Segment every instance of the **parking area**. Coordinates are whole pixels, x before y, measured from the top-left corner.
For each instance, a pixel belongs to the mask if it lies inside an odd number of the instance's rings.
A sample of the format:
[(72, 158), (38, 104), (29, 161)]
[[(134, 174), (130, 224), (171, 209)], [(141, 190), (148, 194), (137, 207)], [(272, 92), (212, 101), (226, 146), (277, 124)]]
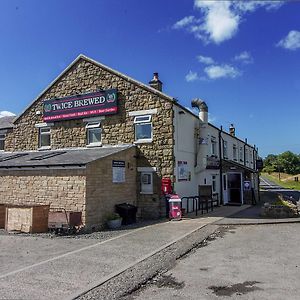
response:
[(156, 299), (202, 299), (206, 300), (223, 299), (240, 299), (280, 300), (284, 299), (291, 300), (299, 299), (300, 261), (299, 245), (300, 241), (299, 231), (300, 227), (299, 223), (293, 224), (254, 225), (240, 226), (225, 226), (218, 236), (214, 236), (199, 248), (177, 262), (176, 266), (167, 272), (156, 277), (141, 289), (123, 298), (123, 300)]

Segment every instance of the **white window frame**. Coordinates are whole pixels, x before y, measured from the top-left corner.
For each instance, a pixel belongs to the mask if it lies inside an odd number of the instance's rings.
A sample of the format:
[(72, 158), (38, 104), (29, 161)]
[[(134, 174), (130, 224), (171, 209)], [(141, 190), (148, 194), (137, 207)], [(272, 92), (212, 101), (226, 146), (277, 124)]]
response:
[[(140, 175), (141, 182), (140, 187), (140, 194), (153, 194), (153, 172), (149, 171), (145, 171), (147, 172), (141, 172)], [(143, 183), (143, 177), (146, 176), (150, 179), (149, 183)]]
[[(102, 135), (101, 122), (97, 121), (93, 122), (90, 122), (86, 124), (86, 129), (87, 143), (87, 147), (93, 147), (102, 146)], [(89, 137), (89, 130), (92, 129), (96, 129), (94, 128), (99, 128), (100, 132), (100, 142), (90, 142)]]
[(240, 146), (239, 149), (239, 158), (240, 162), (243, 162), (244, 160), (243, 150), (243, 146)]
[(212, 175), (212, 193), (216, 193), (217, 191), (217, 176), (216, 175)]
[(4, 151), (5, 147), (5, 139), (6, 135), (4, 133), (0, 133), (0, 141), (3, 141), (3, 149), (0, 148), (0, 151)]
[[(150, 115), (143, 115), (135, 116), (134, 119), (134, 125), (135, 143), (151, 143), (153, 140), (153, 132), (152, 119), (152, 115), (148, 114)], [(140, 125), (138, 124), (149, 125), (151, 126), (151, 137), (149, 138), (145, 138), (139, 139), (137, 138), (137, 134), (136, 125)]]
[(217, 144), (216, 139), (215, 137), (211, 137), (211, 155), (216, 156), (217, 156), (217, 150), (216, 152), (217, 148)]
[[(39, 139), (38, 141), (39, 145), (38, 145), (40, 150), (44, 150), (51, 149), (51, 127), (49, 126), (40, 126), (39, 128), (38, 126), (39, 134)], [(42, 145), (42, 136), (45, 135), (49, 135), (49, 145)], [(47, 130), (47, 132), (42, 132), (45, 130)]]

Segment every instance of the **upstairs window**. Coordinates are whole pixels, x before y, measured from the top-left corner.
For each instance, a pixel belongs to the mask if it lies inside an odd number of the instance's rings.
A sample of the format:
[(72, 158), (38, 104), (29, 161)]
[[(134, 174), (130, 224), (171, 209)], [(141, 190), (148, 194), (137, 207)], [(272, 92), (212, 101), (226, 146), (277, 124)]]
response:
[(51, 132), (50, 127), (42, 127), (40, 128), (39, 129), (39, 148), (50, 148), (51, 144)]
[(217, 138), (213, 137), (211, 139), (211, 155), (216, 156), (216, 147), (217, 147), (216, 143), (216, 139)]
[(237, 158), (237, 147), (234, 143), (233, 148), (233, 160), (235, 160), (236, 162)]
[(87, 145), (90, 146), (99, 146), (102, 144), (101, 141), (101, 126), (100, 122), (91, 122), (86, 125), (87, 133)]
[(248, 156), (248, 150), (246, 147), (245, 152), (245, 160), (248, 164), (249, 160), (248, 162), (249, 159)]
[(240, 147), (239, 150), (239, 157), (241, 162), (243, 162), (243, 147)]
[(5, 134), (0, 134), (0, 151), (4, 151), (5, 141)]
[(228, 154), (227, 141), (223, 141), (223, 158), (228, 158)]
[(138, 142), (152, 142), (152, 124), (151, 119), (152, 121), (152, 116), (150, 115), (145, 115), (141, 116), (137, 116), (134, 118), (135, 134), (135, 141)]

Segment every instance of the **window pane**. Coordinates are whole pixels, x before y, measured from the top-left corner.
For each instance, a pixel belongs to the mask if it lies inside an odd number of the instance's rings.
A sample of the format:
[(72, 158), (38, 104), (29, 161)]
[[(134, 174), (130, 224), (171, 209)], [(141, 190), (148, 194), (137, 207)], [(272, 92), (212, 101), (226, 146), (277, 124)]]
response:
[(40, 137), (40, 145), (41, 147), (50, 146), (50, 132), (48, 135), (48, 133), (46, 134), (41, 134)]
[(89, 144), (94, 143), (100, 143), (101, 141), (101, 129), (99, 128), (91, 128), (93, 129), (88, 129), (88, 142)]
[(4, 139), (1, 139), (0, 137), (0, 150), (4, 150)]
[(135, 126), (136, 140), (143, 139), (151, 139), (152, 137), (152, 125), (150, 124), (136, 124)]

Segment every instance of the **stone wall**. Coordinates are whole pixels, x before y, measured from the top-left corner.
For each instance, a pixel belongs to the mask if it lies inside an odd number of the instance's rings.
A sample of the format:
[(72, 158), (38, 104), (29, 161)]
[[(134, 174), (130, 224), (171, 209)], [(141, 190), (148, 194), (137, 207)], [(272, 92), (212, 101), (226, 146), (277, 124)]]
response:
[(86, 191), (85, 170), (42, 170), (34, 171), (28, 170), (24, 171), (6, 170), (4, 171), (0, 170), (0, 204), (28, 205), (45, 204), (50, 204), (50, 208), (64, 208), (67, 210), (83, 212), (83, 222), (85, 222), (85, 195)]
[[(136, 161), (135, 157), (136, 151), (135, 147), (132, 148), (88, 164), (86, 172), (87, 172), (86, 183), (87, 181), (86, 190), (86, 212), (87, 216), (86, 221), (89, 228), (98, 227), (106, 221), (107, 215), (115, 211), (115, 205), (126, 202), (135, 205), (140, 205), (137, 203), (136, 178)], [(125, 183), (113, 183), (112, 170), (112, 160), (125, 160)]]
[[(100, 66), (89, 60), (82, 58), (68, 70), (25, 111), (16, 122), (13, 133), (8, 133), (6, 141), (6, 151), (36, 150), (38, 146), (38, 129), (34, 127), (36, 123), (43, 123), (42, 115), (35, 113), (39, 111), (42, 112), (42, 104), (44, 99), (58, 98), (77, 94), (92, 92), (100, 89), (104, 90), (114, 88), (118, 89), (118, 114), (105, 117), (102, 123), (102, 145), (113, 145), (134, 142), (134, 117), (129, 115), (130, 111), (150, 109), (157, 109), (157, 114), (152, 115), (153, 133), (153, 143), (139, 145), (139, 157), (136, 165), (143, 167), (148, 166), (157, 167), (155, 193), (151, 195), (143, 195), (140, 199), (140, 205), (147, 207), (142, 213), (145, 218), (159, 217), (161, 208), (160, 196), (160, 180), (164, 175), (173, 178), (174, 161), (173, 148), (174, 143), (173, 136), (173, 103), (161, 94), (146, 88), (122, 75), (112, 72), (108, 69)], [(85, 123), (80, 119), (75, 120), (56, 122), (51, 129), (51, 145), (52, 149), (72, 147), (86, 147), (86, 136)]]

